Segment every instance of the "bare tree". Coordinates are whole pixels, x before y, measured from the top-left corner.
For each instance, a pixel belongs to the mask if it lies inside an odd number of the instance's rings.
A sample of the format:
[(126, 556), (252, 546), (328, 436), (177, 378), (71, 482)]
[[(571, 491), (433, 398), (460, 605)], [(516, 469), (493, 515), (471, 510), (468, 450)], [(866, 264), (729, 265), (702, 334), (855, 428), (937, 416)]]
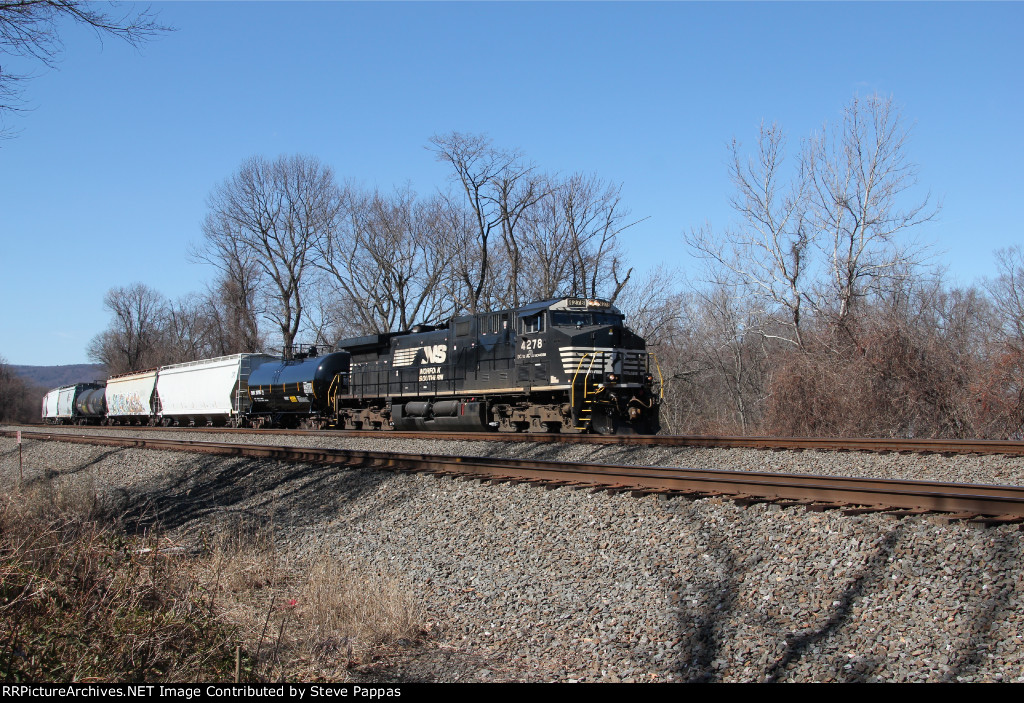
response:
[(938, 211), (928, 195), (921, 199), (908, 199), (909, 192), (917, 183), (917, 166), (908, 160), (906, 149), (909, 133), (891, 98), (883, 98), (876, 95), (863, 100), (855, 97), (843, 111), (842, 123), (830, 129), (826, 125), (821, 136), (810, 143), (810, 213), (818, 244), (827, 257), (828, 282), (816, 293), (816, 307), (819, 312), (830, 311), (835, 327), (844, 328), (856, 304), (870, 295), (907, 279), (924, 260), (925, 250), (915, 242), (902, 237), (907, 231), (934, 218)]
[(25, 421), (32, 419), (38, 420), (38, 405), (35, 409), (34, 413), (30, 413), (26, 407), (28, 403), (28, 386), (23, 379), (14, 374), (4, 358), (0, 356), (0, 422)]
[(849, 318), (860, 301), (900, 285), (919, 270), (926, 250), (906, 238), (913, 228), (932, 219), (937, 213), (929, 195), (917, 200), (911, 197), (918, 172), (905, 153), (909, 134), (892, 100), (873, 96), (864, 100), (855, 97), (844, 110), (842, 123), (803, 143), (791, 177), (785, 175), (785, 139), (779, 126), (761, 127), (756, 158), (743, 162), (737, 141), (733, 143), (730, 176), (737, 191), (730, 203), (740, 218), (739, 226), (717, 233), (708, 226), (692, 231), (685, 239), (691, 250), (708, 263), (707, 281), (727, 286), (758, 302), (766, 324), (783, 323), (781, 338), (799, 348), (804, 347), (803, 332), (809, 312), (829, 320), (834, 329), (848, 329)]
[(258, 290), (259, 272), (255, 267), (237, 276), (229, 272), (221, 274), (206, 291), (204, 303), (207, 317), (210, 321), (214, 354), (221, 355), (262, 351), (265, 347), (265, 338), (259, 324), (259, 314), (256, 301)]
[(685, 322), (684, 301), (684, 294), (679, 291), (677, 284), (679, 273), (662, 265), (648, 272), (624, 290), (616, 304), (626, 316), (626, 322), (631, 329), (646, 340), (649, 346), (658, 346), (667, 340)]
[[(518, 304), (518, 274), (522, 264), (519, 241), (520, 226), (527, 211), (545, 195), (543, 179), (535, 174), (534, 164), (526, 162), (521, 152), (496, 149), (489, 138), (481, 135), (467, 135), (453, 132), (447, 135), (436, 135), (430, 139), (430, 148), (438, 160), (449, 164), (454, 171), (453, 179), (461, 188), (475, 235), (475, 255), (458, 261), (463, 265), (457, 273), (468, 294), (463, 306), (472, 313), (503, 304)], [(509, 270), (499, 272), (494, 269), (495, 258), (492, 246), (492, 235), (496, 230), (500, 233), (505, 250), (503, 259)], [(504, 279), (509, 288), (500, 295), (501, 301), (489, 299), (483, 293), (496, 279)]]
[(985, 282), (994, 310), (992, 325), (994, 329), (990, 363), (982, 380), (977, 383), (979, 418), (982, 436), (1019, 439), (1024, 433), (1024, 252), (1019, 245), (996, 251), (997, 279)]
[(165, 313), (161, 364), (188, 362), (221, 354), (217, 344), (218, 318), (212, 315), (204, 297), (197, 294), (189, 294), (167, 304)]
[(685, 239), (689, 248), (707, 263), (706, 280), (714, 285), (724, 286), (756, 303), (765, 319), (775, 313), (784, 323), (782, 339), (799, 347), (803, 345), (801, 333), (804, 320), (804, 303), (809, 295), (810, 248), (815, 236), (807, 220), (808, 200), (807, 154), (801, 154), (792, 181), (785, 183), (783, 171), (785, 163), (785, 138), (779, 126), (761, 124), (756, 157), (743, 162), (739, 142), (733, 140), (731, 147), (730, 178), (736, 191), (729, 202), (741, 219), (740, 225), (718, 234), (708, 225), (692, 231)]
[[(158, 23), (153, 13), (147, 8), (141, 10), (109, 3), (109, 11), (103, 8), (104, 3), (81, 0), (1, 0), (0, 5), (0, 53), (35, 61), (47, 67), (55, 66), (63, 50), (59, 29), (62, 22), (69, 20), (75, 24), (91, 28), (101, 40), (105, 36), (116, 37), (136, 46), (170, 29)], [(7, 66), (0, 66), (0, 113), (17, 109), (21, 99), (21, 85), (29, 76), (23, 73), (11, 72)]]
[(999, 316), (1001, 335), (1006, 342), (1020, 348), (1024, 348), (1024, 253), (1019, 245), (996, 251), (996, 263), (999, 274), (995, 280), (987, 283), (988, 290), (993, 299)]
[(727, 288), (717, 288), (708, 295), (697, 298), (694, 323), (701, 332), (696, 338), (701, 363), (708, 370), (714, 386), (720, 389), (719, 407), (723, 411), (720, 426), (735, 427), (744, 435), (759, 418), (759, 407), (763, 401), (767, 353), (761, 336), (758, 332), (761, 326), (757, 311), (751, 308), (749, 300), (733, 297)]
[(596, 177), (575, 174), (567, 179), (553, 179), (547, 184), (545, 196), (532, 205), (523, 225), (517, 254), (523, 263), (518, 268), (520, 299), (546, 299), (561, 295), (601, 297), (615, 301), (626, 286), (633, 270), (625, 265), (620, 246), (620, 235), (634, 223), (627, 223), (628, 211), (621, 205), (621, 188)]
[[(438, 211), (446, 231), (446, 236), (452, 255), (448, 270), (441, 280), (445, 298), (453, 303), (455, 314), (462, 314), (471, 310), (472, 300), (483, 301), (483, 307), (490, 309), (492, 301), (499, 299), (498, 280), (502, 276), (492, 275), (477, 279), (477, 273), (482, 270), (483, 251), (479, 245), (478, 230), (472, 214), (452, 198), (443, 195), (444, 204)], [(506, 269), (501, 248), (488, 254), (489, 270), (501, 272)]]
[(557, 197), (551, 195), (538, 202), (526, 224), (522, 245), (528, 265), (522, 268), (520, 289), (524, 298), (531, 300), (544, 300), (571, 293), (575, 258), (564, 212)]
[(157, 365), (162, 361), (164, 325), (167, 304), (163, 295), (141, 283), (137, 283), (125, 288), (116, 287), (109, 290), (104, 299), (104, 306), (112, 315), (110, 323), (106, 329), (91, 340), (87, 350), (89, 358), (106, 366), (109, 373), (115, 374), (135, 371)]
[(570, 246), (568, 250), (572, 256), (570, 294), (579, 296), (604, 297), (614, 302), (628, 282), (633, 269), (625, 266), (618, 245), (618, 236), (626, 229), (637, 223), (626, 223), (629, 212), (621, 205), (621, 187), (603, 181), (597, 177), (575, 174), (554, 189), (557, 207), (563, 212), (565, 230)]
[(444, 211), (446, 204), (440, 197), (421, 203), (408, 188), (387, 195), (376, 192), (371, 195), (358, 194), (349, 189), (344, 225), (318, 241), (316, 265), (322, 269), (328, 282), (337, 293), (333, 315), (341, 325), (340, 333), (370, 334), (410, 328), (416, 322), (434, 322), (453, 313), (453, 305), (444, 295), (443, 281), (450, 273), (455, 254)]
[(262, 269), (257, 263), (259, 252), (248, 246), (231, 219), (223, 215), (210, 213), (203, 224), (204, 241), (199, 245), (190, 245), (189, 256), (193, 262), (212, 264), (218, 271), (218, 275), (207, 291), (206, 298), (207, 314), (213, 324), (214, 346), (220, 355), (260, 351), (265, 341), (259, 325), (260, 312), (257, 300), (263, 287)]
[(212, 192), (208, 202), (210, 214), (203, 229), (204, 241), (199, 250), (199, 256), (208, 260), (220, 260), (221, 271), (242, 273), (257, 269), (260, 273), (259, 295), (264, 315), (274, 324), (285, 350), (292, 346), (302, 324), (307, 271), (318, 240), (328, 236), (335, 226), (342, 203), (342, 194), (331, 169), (311, 156), (278, 157), (273, 163), (257, 156), (245, 162), (240, 169)]
[(493, 201), (498, 213), (505, 258), (508, 264), (505, 291), (498, 303), (502, 307), (518, 308), (523, 301), (521, 297), (521, 282), (524, 269), (533, 265), (532, 261), (524, 261), (522, 239), (524, 224), (528, 219), (530, 210), (548, 195), (548, 183), (544, 178), (536, 174), (534, 165), (519, 159), (496, 176), (493, 181)]

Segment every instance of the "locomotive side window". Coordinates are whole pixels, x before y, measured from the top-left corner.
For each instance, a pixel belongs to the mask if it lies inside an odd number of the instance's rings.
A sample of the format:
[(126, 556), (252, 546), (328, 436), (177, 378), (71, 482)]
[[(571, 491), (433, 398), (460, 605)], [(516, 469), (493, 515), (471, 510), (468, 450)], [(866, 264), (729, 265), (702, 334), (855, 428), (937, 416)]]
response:
[(529, 333), (544, 332), (544, 316), (542, 312), (532, 316), (522, 318), (522, 333)]
[(471, 329), (471, 325), (469, 321), (457, 321), (455, 325), (456, 336), (469, 336)]

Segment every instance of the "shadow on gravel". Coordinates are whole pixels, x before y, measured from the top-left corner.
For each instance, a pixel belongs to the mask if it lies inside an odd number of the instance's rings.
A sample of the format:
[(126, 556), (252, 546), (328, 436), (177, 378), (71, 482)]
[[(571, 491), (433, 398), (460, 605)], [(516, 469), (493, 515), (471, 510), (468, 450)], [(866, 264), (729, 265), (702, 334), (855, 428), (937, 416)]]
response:
[[(955, 655), (950, 655), (949, 669), (942, 678), (942, 682), (954, 682), (959, 676), (974, 675), (987, 656), (984, 644), (999, 641), (989, 634), (1003, 620), (1002, 615), (1012, 607), (1009, 602), (1013, 593), (1014, 576), (1020, 567), (1019, 550), (1019, 536), (994, 533), (993, 544), (988, 554), (989, 568), (1003, 575), (1003, 586), (997, 593), (987, 598), (976, 597), (969, 600), (968, 604), (977, 604), (965, 617), (967, 634), (962, 645)], [(964, 588), (978, 585), (963, 583)]]
[[(848, 622), (854, 602), (866, 592), (869, 586), (883, 575), (887, 561), (903, 531), (902, 522), (886, 535), (872, 556), (868, 558), (863, 568), (849, 583), (838, 600), (840, 604), (834, 608), (827, 620), (818, 627), (795, 633), (786, 633), (784, 653), (765, 671), (764, 682), (775, 682), (785, 675), (787, 666), (802, 658), (807, 650), (841, 628)], [(848, 672), (839, 672), (839, 680), (846, 682), (866, 681), (876, 673), (880, 662), (864, 660)]]
[[(682, 640), (682, 652), (678, 657), (675, 672), (683, 682), (712, 682), (718, 680), (718, 676), (714, 665), (721, 651), (723, 634), (722, 630), (734, 605), (741, 578), (727, 538), (717, 536), (709, 538), (707, 551), (714, 566), (699, 577), (703, 582), (701, 591), (704, 595), (703, 604), (685, 610), (679, 614), (678, 623)], [(686, 592), (685, 584), (677, 584), (673, 590), (678, 593)]]
[(178, 473), (152, 488), (122, 493), (118, 501), (123, 520), (130, 531), (143, 531), (155, 526), (171, 530), (218, 512), (241, 512), (263, 520), (272, 520), (277, 527), (295, 527), (315, 524), (335, 515), (346, 505), (352, 505), (393, 477), (389, 472), (341, 468), (337, 466), (294, 463), (246, 458), (195, 457), (189, 469)]
[[(736, 560), (727, 537), (717, 536), (708, 540), (709, 569), (700, 574), (693, 574), (694, 582), (675, 584), (674, 592), (682, 594), (698, 585), (701, 598), (700, 605), (682, 610), (677, 620), (683, 648), (673, 668), (680, 680), (687, 682), (713, 682), (721, 679), (720, 670), (728, 663), (720, 660), (725, 639), (735, 635), (729, 634), (728, 625), (743, 579), (743, 567)], [(884, 539), (837, 599), (840, 603), (830, 611), (826, 620), (816, 627), (786, 634), (782, 653), (766, 666), (762, 681), (774, 682), (786, 677), (788, 667), (797, 662), (811, 649), (847, 624), (855, 601), (869, 591), (871, 586), (884, 576), (888, 559), (902, 534), (902, 525), (897, 525)], [(850, 670), (838, 672), (839, 680), (852, 682), (869, 680), (885, 662), (860, 657)], [(768, 631), (778, 630), (770, 620), (763, 625)]]
[(86, 462), (61, 469), (35, 466), (36, 471), (40, 471), (36, 476), (25, 481), (24, 485), (29, 487), (40, 484), (47, 483), (57, 478), (78, 476), (86, 472), (92, 467), (102, 463), (109, 458), (125, 451), (122, 446), (104, 451)]

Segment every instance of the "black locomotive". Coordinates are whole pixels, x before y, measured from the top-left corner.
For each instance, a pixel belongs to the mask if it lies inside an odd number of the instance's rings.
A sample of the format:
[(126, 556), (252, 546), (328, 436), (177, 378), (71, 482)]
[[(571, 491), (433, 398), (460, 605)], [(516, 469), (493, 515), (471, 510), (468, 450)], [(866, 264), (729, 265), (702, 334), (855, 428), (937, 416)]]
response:
[(456, 317), (443, 327), (418, 326), (409, 331), (365, 336), (340, 341), (335, 352), (319, 356), (303, 353), (293, 360), (263, 364), (248, 378), (253, 423), (366, 429), (481, 430), (548, 432), (657, 433), (659, 397), (645, 341), (625, 327), (622, 313), (605, 300), (563, 298), (529, 304), (519, 309)]

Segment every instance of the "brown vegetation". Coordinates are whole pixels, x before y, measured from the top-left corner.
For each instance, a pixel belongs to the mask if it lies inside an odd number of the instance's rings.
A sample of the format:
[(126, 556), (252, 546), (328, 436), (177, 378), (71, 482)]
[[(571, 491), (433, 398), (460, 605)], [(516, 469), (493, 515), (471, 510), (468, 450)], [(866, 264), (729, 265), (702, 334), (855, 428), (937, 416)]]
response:
[(160, 682), (201, 681), (346, 680), (348, 668), (379, 645), (413, 639), (419, 634), (416, 608), (407, 588), (355, 561), (321, 557), (311, 562), (290, 557), (275, 549), (271, 535), (240, 521), (216, 534), (206, 547), (186, 550), (156, 533), (129, 536), (118, 525), (111, 507), (88, 487), (47, 483), (8, 492), (0, 502), (0, 680), (7, 682), (71, 681)]
[(4, 359), (0, 356), (0, 423), (9, 422), (34, 422), (39, 420), (40, 416), (41, 401), (45, 391), (28, 383), (13, 372)]

